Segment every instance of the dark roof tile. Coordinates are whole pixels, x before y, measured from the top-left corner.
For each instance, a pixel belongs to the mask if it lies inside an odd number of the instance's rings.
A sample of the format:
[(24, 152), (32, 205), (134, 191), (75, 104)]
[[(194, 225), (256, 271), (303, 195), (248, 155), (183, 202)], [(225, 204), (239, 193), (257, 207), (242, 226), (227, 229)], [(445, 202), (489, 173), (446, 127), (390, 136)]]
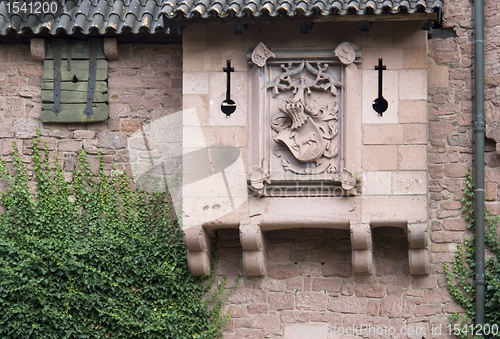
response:
[(39, 34), (45, 31), (54, 34), (61, 31), (72, 34), (78, 31), (87, 34), (91, 31), (97, 31), (102, 34), (109, 32), (120, 33), (127, 30), (137, 33), (143, 31), (154, 33), (162, 30), (167, 32), (171, 31), (169, 19), (178, 18), (238, 17), (280, 16), (343, 15), (355, 14), (353, 15), (397, 13), (433, 12), (443, 7), (443, 0), (283, 0), (51, 0), (63, 4), (58, 7), (57, 13), (38, 14), (22, 13), (15, 14), (7, 12), (6, 0), (0, 0), (0, 35), (5, 35), (12, 31), (19, 33), (30, 31), (35, 34)]

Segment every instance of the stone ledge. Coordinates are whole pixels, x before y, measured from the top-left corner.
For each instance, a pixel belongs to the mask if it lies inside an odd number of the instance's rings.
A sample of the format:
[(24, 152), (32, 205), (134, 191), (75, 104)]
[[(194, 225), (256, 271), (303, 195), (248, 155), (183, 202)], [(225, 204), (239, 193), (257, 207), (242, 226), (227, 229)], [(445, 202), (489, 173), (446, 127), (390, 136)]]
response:
[[(380, 221), (372, 223), (349, 223), (352, 255), (352, 271), (357, 275), (371, 275), (375, 273), (375, 268), (372, 244), (372, 227), (392, 227), (404, 229), (407, 234), (409, 246), (408, 250), (410, 275), (428, 275), (430, 269), (429, 252), (428, 248), (429, 244), (427, 229), (427, 223), (402, 221), (396, 222), (387, 222)], [(265, 223), (260, 224), (246, 225), (239, 225), (239, 232), (240, 242), (243, 249), (243, 257), (244, 275), (249, 276), (267, 276), (265, 248), (265, 239), (263, 231), (277, 229), (290, 229), (297, 228), (298, 224), (272, 222), (271, 224)], [(184, 229), (184, 239), (188, 252), (188, 265), (193, 276), (208, 275), (210, 271), (211, 241), (208, 231), (201, 226)], [(347, 229), (344, 224), (323, 222), (314, 224), (308, 224), (309, 228)]]

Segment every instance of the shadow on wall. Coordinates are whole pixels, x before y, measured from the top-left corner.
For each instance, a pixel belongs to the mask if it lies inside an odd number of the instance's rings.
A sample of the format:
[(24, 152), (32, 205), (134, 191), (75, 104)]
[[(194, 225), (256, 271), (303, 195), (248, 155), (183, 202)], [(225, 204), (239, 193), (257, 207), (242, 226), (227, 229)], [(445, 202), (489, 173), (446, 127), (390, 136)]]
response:
[[(352, 271), (350, 234), (348, 230), (328, 229), (292, 229), (271, 231), (265, 232), (267, 269), (268, 273), (266, 277), (243, 277), (243, 282), (259, 282), (262, 286), (266, 280), (276, 280), (273, 284), (283, 285), (283, 289), (278, 288), (279, 291), (294, 290), (321, 290), (319, 285), (324, 284), (341, 286), (343, 281), (360, 282), (370, 279), (377, 279), (381, 283), (395, 284), (402, 287), (410, 286), (408, 251), (408, 241), (403, 229), (391, 227), (378, 227), (372, 229), (373, 239), (374, 257), (377, 277), (353, 276)], [(219, 244), (216, 252), (219, 259), (216, 274), (231, 277), (243, 273), (242, 255), (243, 251), (239, 239), (239, 229), (218, 229), (217, 233)], [(337, 290), (333, 288), (330, 292)]]

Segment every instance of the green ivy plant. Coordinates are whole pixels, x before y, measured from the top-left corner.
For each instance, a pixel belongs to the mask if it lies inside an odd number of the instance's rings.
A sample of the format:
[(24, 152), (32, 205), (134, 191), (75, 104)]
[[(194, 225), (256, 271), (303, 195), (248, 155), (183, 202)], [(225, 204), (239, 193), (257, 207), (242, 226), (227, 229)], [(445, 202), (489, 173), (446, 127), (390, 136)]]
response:
[(213, 278), (194, 279), (188, 269), (182, 233), (164, 193), (142, 193), (134, 190), (125, 174), (105, 175), (101, 158), (99, 175), (93, 175), (83, 150), (78, 156), (79, 163), (69, 184), (65, 180), (63, 170), (56, 160), (50, 162), (48, 148), (41, 146), (39, 136), (32, 141), (32, 180), (28, 180), (28, 172), (14, 143), (13, 171), (9, 171), (5, 162), (0, 162), (0, 188), (0, 208), (3, 212), (0, 216), (0, 338), (18, 339), (41, 338), (47, 339), (80, 338), (133, 338), (211, 339), (221, 337), (228, 316), (223, 314), (222, 306), (227, 293), (222, 282), (217, 288), (212, 286)]
[[(474, 235), (475, 215), (473, 205), (474, 192), (472, 174), (468, 171), (462, 199), (463, 205), (462, 210), (468, 223), (468, 228), (472, 233), (472, 238), (465, 238), (463, 244), (458, 244), (458, 249), (453, 262), (451, 266), (444, 264), (449, 292), (454, 301), (466, 310), (463, 314), (455, 313), (449, 318), (452, 328), (451, 332), (461, 338), (483, 338), (472, 334), (480, 328), (471, 327), (475, 319), (475, 290), (474, 279), (475, 275), (474, 248)], [(485, 274), (486, 282), (485, 296), (486, 301), (485, 308), (485, 329), (489, 329), (488, 338), (500, 338), (500, 266), (498, 260), (500, 256), (500, 244), (497, 233), (497, 226), (500, 222), (500, 217), (492, 216), (485, 212), (486, 221), (485, 230), (485, 240), (489, 258), (486, 262), (486, 270)]]

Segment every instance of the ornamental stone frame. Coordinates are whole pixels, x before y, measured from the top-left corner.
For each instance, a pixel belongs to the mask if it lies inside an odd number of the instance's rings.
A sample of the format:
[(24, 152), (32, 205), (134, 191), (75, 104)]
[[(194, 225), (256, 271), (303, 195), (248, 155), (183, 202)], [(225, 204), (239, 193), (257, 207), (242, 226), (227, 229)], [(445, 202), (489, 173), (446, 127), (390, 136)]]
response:
[(334, 50), (311, 50), (307, 51), (268, 49), (261, 42), (248, 57), (250, 65), (255, 64), (251, 71), (253, 88), (252, 101), (252, 145), (249, 173), (251, 173), (249, 187), (253, 194), (264, 197), (315, 196), (344, 196), (355, 195), (356, 178), (346, 169), (345, 118), (346, 66), (361, 61), (361, 52), (353, 45), (345, 41)]

